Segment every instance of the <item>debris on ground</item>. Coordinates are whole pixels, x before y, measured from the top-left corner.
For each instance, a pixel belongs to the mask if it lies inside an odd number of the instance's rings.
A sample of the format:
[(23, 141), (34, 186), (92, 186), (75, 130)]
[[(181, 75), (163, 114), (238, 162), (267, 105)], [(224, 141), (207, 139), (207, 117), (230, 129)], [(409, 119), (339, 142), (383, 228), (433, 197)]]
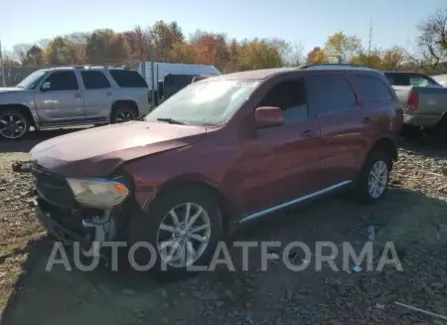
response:
[[(404, 301), (407, 305), (442, 316), (447, 314), (447, 259), (447, 193), (444, 189), (447, 182), (447, 150), (413, 147), (399, 150), (399, 157), (391, 176), (391, 187), (386, 198), (372, 206), (361, 206), (344, 196), (329, 197), (323, 204), (310, 205), (293, 211), (286, 215), (276, 215), (243, 234), (243, 240), (269, 241), (274, 238), (283, 242), (304, 241), (312, 248), (312, 259), (305, 270), (298, 272), (289, 271), (279, 262), (269, 263), (267, 272), (259, 272), (260, 260), (258, 255), (250, 255), (250, 270), (246, 272), (213, 272), (172, 284), (152, 282), (146, 274), (123, 271), (118, 274), (102, 270), (82, 274), (76, 271), (68, 272), (59, 267), (45, 273), (45, 264), (51, 250), (51, 242), (42, 237), (42, 229), (34, 217), (33, 206), (28, 203), (33, 197), (33, 180), (31, 175), (24, 173), (13, 173), (11, 167), (14, 162), (29, 160), (29, 155), (18, 149), (0, 153), (0, 300), (3, 324), (27, 325), (33, 323), (48, 325), (90, 323), (101, 325), (144, 324), (204, 325), (209, 324), (348, 324), (420, 324), (433, 322), (434, 316), (396, 305), (394, 301)], [(382, 272), (362, 270), (354, 276), (342, 271), (342, 262), (336, 260), (340, 273), (324, 267), (315, 273), (315, 252), (313, 247), (316, 241), (335, 241), (342, 255), (342, 243), (348, 241), (360, 250), (365, 241), (365, 229), (379, 254), (388, 241), (394, 242), (404, 271), (385, 266)], [(305, 257), (301, 250), (290, 253), (289, 259), (299, 266)], [(92, 281), (102, 290), (93, 290)]]

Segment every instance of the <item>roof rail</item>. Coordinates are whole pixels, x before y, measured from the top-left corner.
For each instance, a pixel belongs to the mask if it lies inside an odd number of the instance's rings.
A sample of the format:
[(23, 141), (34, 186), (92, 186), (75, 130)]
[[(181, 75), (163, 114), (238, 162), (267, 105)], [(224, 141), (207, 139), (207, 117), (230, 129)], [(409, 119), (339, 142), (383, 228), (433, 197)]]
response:
[(375, 70), (367, 66), (362, 65), (348, 64), (339, 63), (341, 64), (334, 63), (336, 64), (312, 64), (301, 66), (300, 69), (316, 69), (333, 68), (337, 69), (337, 68), (341, 69), (350, 68), (359, 68), (371, 70)]

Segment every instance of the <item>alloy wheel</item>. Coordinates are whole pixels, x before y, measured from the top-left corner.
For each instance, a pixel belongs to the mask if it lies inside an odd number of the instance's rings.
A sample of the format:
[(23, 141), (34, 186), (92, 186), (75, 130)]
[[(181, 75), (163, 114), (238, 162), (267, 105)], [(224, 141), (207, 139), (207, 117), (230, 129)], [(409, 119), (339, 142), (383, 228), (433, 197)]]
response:
[(27, 123), (25, 119), (19, 114), (10, 112), (4, 114), (0, 116), (0, 135), (7, 139), (17, 139), (21, 137), (26, 133), (27, 127)]
[(125, 122), (128, 121), (135, 120), (135, 114), (133, 110), (128, 108), (121, 108), (123, 109), (119, 109), (116, 114), (116, 122), (119, 123)]
[(211, 233), (211, 225), (210, 218), (206, 210), (201, 206), (195, 203), (183, 203), (171, 209), (161, 221), (157, 234), (157, 248), (162, 261), (167, 265), (177, 268), (182, 268), (190, 266), (200, 258), (208, 246)]
[(387, 186), (388, 176), (388, 166), (385, 161), (379, 160), (374, 163), (370, 171), (368, 179), (368, 191), (371, 197), (375, 199), (379, 198), (385, 191)]

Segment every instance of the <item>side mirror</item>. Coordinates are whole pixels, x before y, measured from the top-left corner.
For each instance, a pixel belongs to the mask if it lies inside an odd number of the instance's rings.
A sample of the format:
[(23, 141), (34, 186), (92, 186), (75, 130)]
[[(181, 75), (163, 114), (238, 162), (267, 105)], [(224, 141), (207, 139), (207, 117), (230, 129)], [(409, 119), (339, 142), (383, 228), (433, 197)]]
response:
[(44, 82), (41, 88), (42, 91), (44, 92), (50, 89), (51, 87), (51, 83), (49, 82)]
[(255, 123), (257, 128), (262, 128), (278, 126), (282, 125), (284, 122), (284, 117), (282, 112), (280, 108), (276, 107), (265, 106), (263, 107), (258, 107), (255, 111)]

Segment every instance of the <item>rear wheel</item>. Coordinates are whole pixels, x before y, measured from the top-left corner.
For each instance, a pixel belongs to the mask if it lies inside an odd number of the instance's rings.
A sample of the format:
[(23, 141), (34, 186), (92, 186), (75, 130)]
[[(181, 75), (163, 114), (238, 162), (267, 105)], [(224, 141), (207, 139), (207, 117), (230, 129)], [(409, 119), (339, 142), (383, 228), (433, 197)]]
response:
[(355, 191), (357, 198), (361, 203), (368, 204), (374, 203), (385, 195), (388, 188), (390, 174), (392, 167), (392, 157), (386, 152), (375, 149), (368, 156), (358, 178)]
[(133, 120), (137, 120), (138, 114), (137, 110), (133, 107), (126, 105), (119, 105), (121, 106), (117, 106), (112, 109), (111, 119), (111, 123), (120, 123), (129, 121)]
[[(222, 233), (222, 219), (220, 210), (214, 197), (200, 188), (193, 186), (185, 186), (162, 193), (160, 197), (156, 199), (150, 213), (146, 215), (134, 216), (129, 227), (129, 240), (131, 249), (134, 244), (142, 248), (142, 243), (146, 243), (153, 248), (152, 253), (156, 255), (153, 266), (149, 271), (160, 280), (177, 280), (198, 273), (190, 268), (194, 266), (207, 266), (211, 260), (213, 254)], [(135, 250), (134, 258), (138, 265), (147, 265), (151, 259), (151, 251), (144, 249)]]
[(26, 115), (19, 110), (13, 109), (2, 111), (0, 113), (0, 137), (4, 139), (11, 140), (17, 140), (22, 138), (27, 132), (30, 126), (30, 122)]
[(420, 127), (418, 127), (411, 125), (403, 125), (401, 130), (401, 134), (404, 139), (409, 140), (414, 140), (419, 139), (422, 135), (422, 131)]

